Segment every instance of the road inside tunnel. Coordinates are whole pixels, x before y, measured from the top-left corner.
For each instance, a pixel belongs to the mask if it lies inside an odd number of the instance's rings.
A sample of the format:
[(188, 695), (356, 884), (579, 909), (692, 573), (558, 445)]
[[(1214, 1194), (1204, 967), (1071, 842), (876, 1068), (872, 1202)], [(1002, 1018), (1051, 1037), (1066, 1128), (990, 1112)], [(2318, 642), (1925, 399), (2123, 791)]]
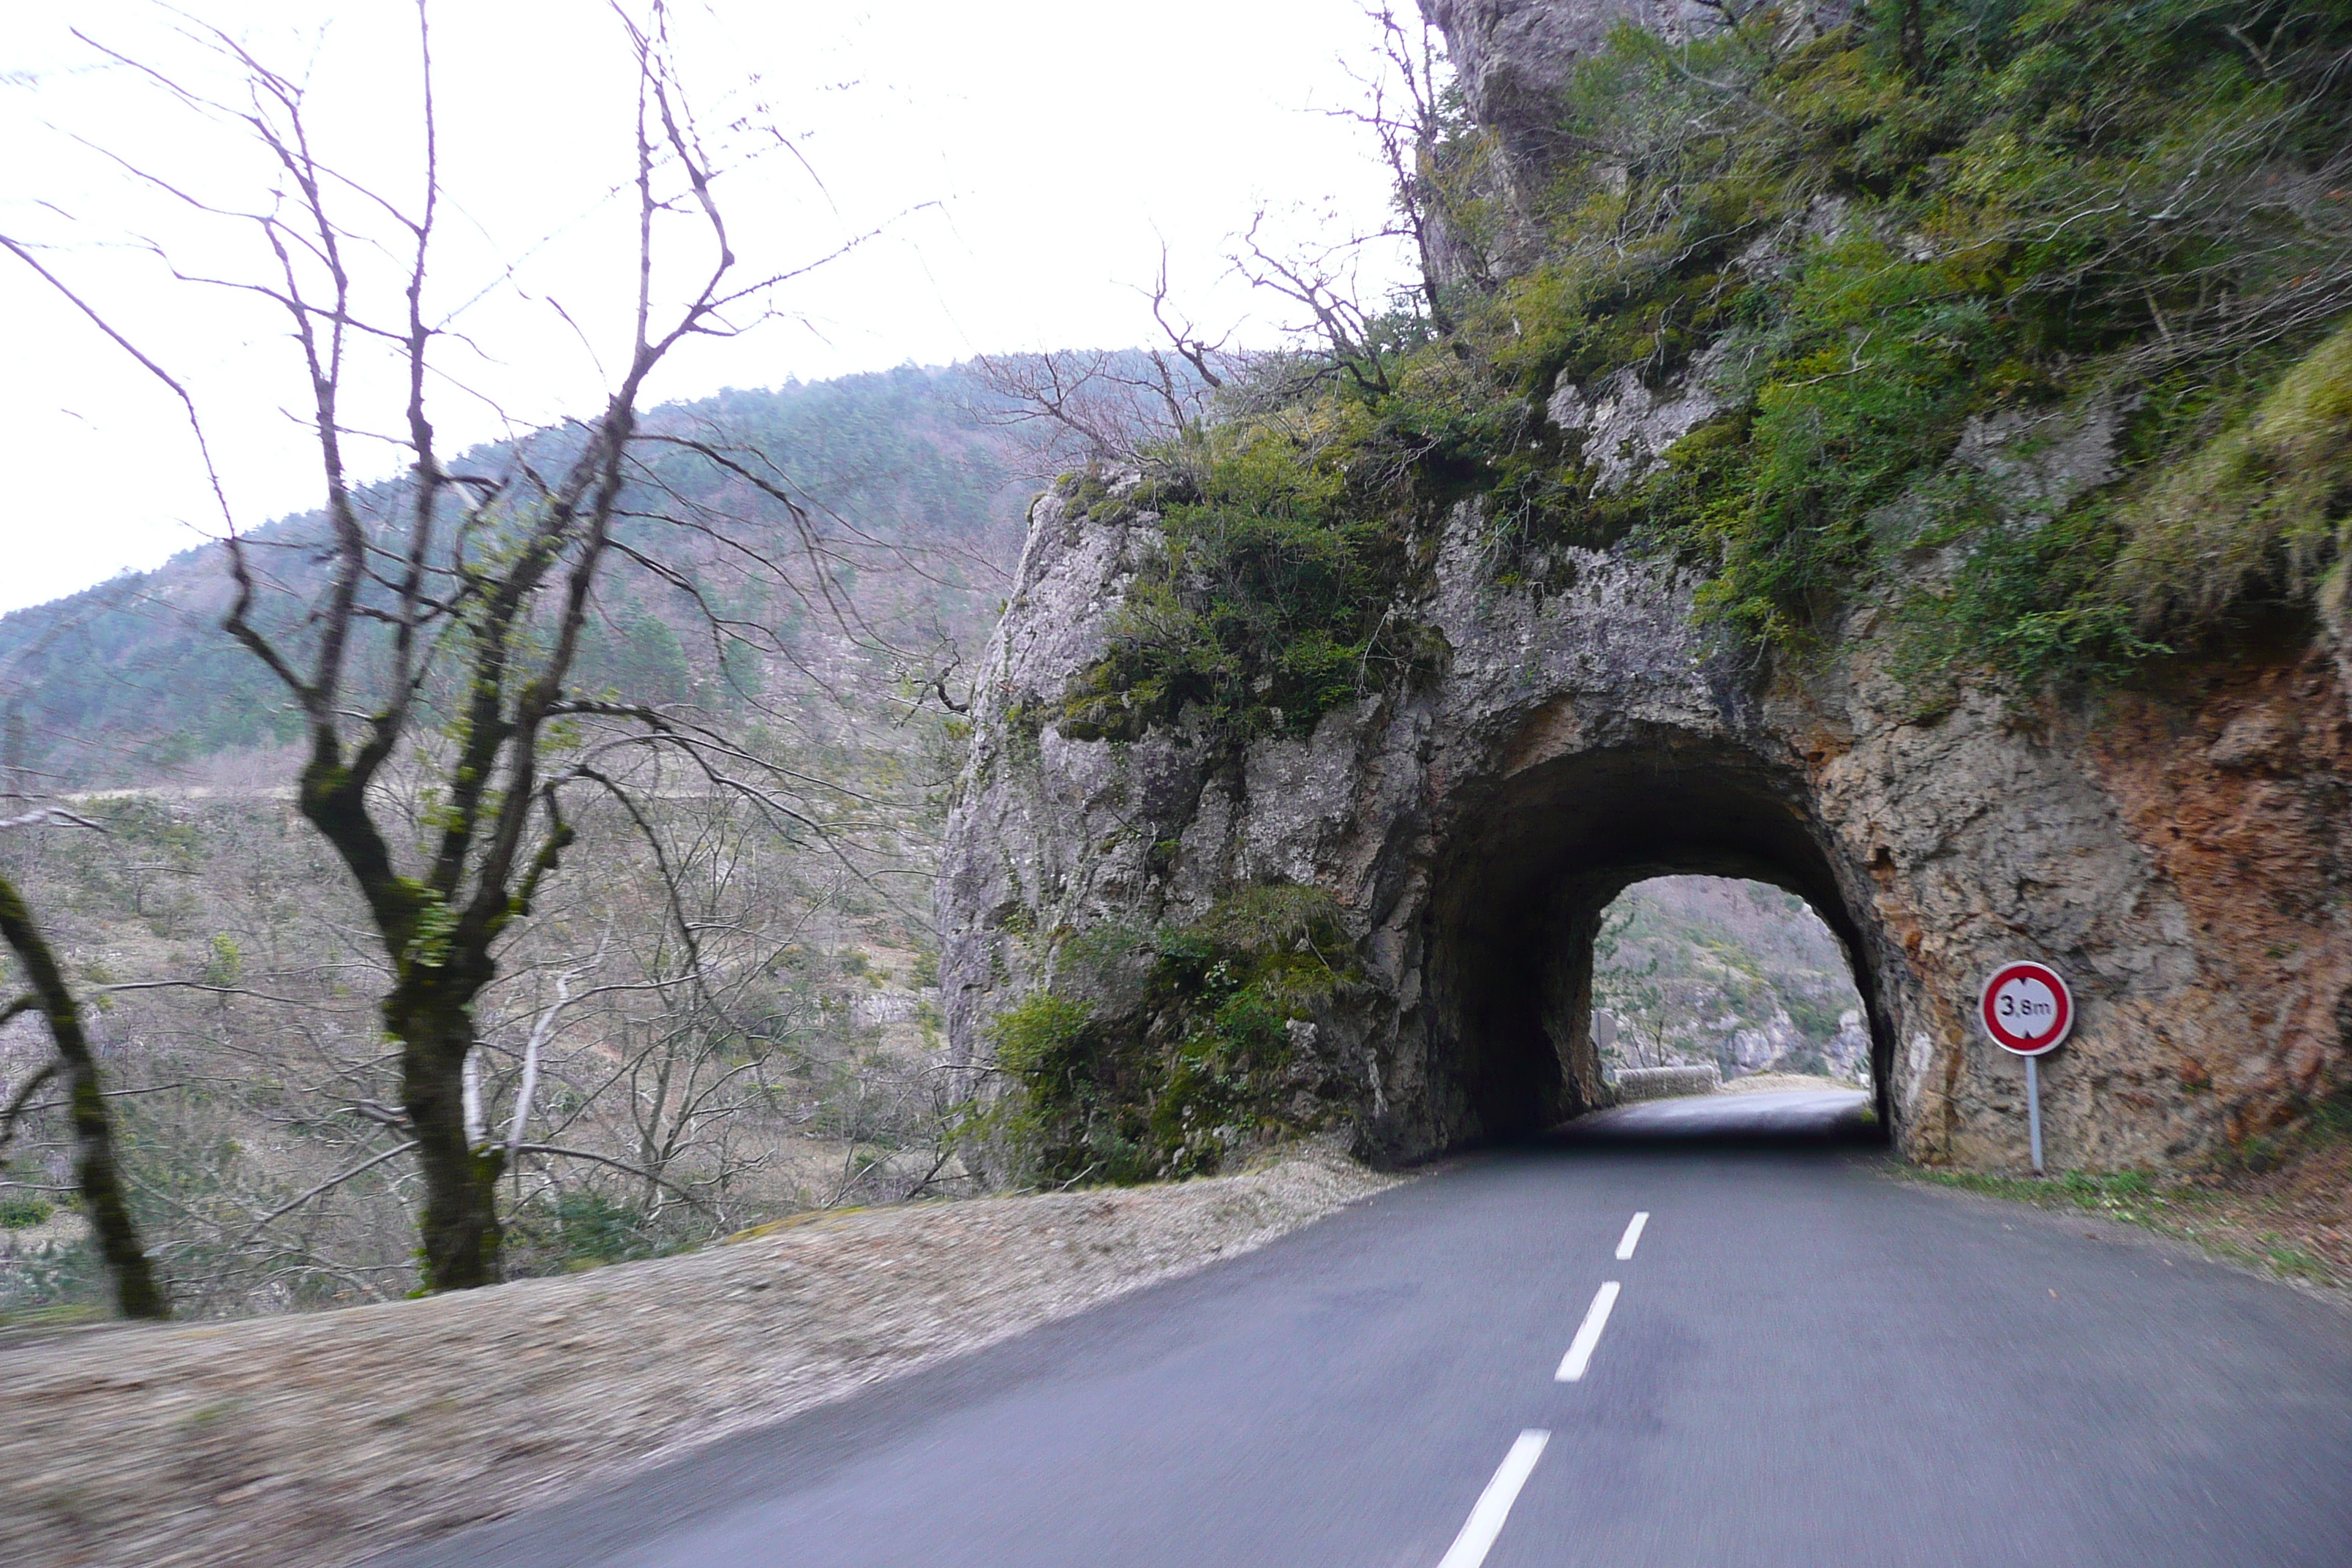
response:
[(1549, 1134), (1546, 1142), (1684, 1153), (1696, 1157), (1735, 1149), (1775, 1149), (1815, 1141), (1826, 1147), (1876, 1148), (1885, 1142), (1867, 1090), (1835, 1089), (1750, 1094), (1723, 1094), (1665, 1099), (1610, 1108), (1577, 1119)]
[(851, 1568), (1267, 1563), (1447, 1568), (1690, 1563), (2015, 1568), (2057, 1563), (2184, 1568), (2226, 1563), (2334, 1566), (2352, 1529), (2352, 1342), (2341, 1310), (2131, 1232), (1901, 1182), (1855, 1136), (1853, 1098), (1755, 1093), (1618, 1109), (1539, 1142), (1471, 1154), (1250, 1253), (768, 1428), (730, 1437), (622, 1485), (379, 1561), (377, 1568)]

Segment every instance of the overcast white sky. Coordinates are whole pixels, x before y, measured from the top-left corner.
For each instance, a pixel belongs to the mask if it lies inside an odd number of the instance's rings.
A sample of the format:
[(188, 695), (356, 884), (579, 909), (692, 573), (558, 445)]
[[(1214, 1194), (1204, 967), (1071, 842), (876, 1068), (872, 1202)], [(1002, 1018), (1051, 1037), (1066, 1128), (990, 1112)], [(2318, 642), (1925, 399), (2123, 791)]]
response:
[[(679, 357), (654, 390), (661, 399), (1010, 350), (1139, 342), (1152, 331), (1141, 296), (1166, 242), (1174, 288), (1199, 321), (1264, 340), (1278, 323), (1224, 271), (1230, 237), (1264, 206), (1300, 243), (1380, 223), (1386, 184), (1360, 132), (1325, 111), (1361, 100), (1342, 59), (1363, 62), (1375, 40), (1356, 0), (1192, 0), (1183, 6), (1103, 5), (1099, 0), (911, 0), (856, 6), (788, 0), (688, 0), (680, 47), (707, 122), (743, 117), (788, 131), (823, 187), (790, 155), (767, 156), (728, 182), (741, 251), (768, 264), (806, 261), (878, 225), (886, 233), (780, 296), (799, 318)], [(124, 169), (124, 161), (210, 202), (249, 205), (267, 185), (247, 148), (66, 30), (215, 87), (228, 85), (153, 5), (75, 0), (0, 24), (0, 232), (43, 246), (42, 257), (184, 382), (197, 397), (241, 526), (317, 502), (316, 458), (292, 413), (304, 395), (282, 320), (218, 289), (174, 281), (141, 241), (156, 241), (184, 268), (257, 277), (252, 226), (205, 220)], [(440, 421), (449, 447), (597, 404), (625, 285), (627, 210), (606, 194), (627, 175), (631, 79), (618, 28), (602, 0), (470, 0), (433, 12), (448, 224), (437, 305), (467, 337), (452, 353)], [(14, 258), (0, 256), (5, 364), (0, 385), (0, 611), (42, 601), (158, 562), (219, 529), (184, 419), (171, 395)], [(333, 5), (187, 0), (192, 9), (310, 85), (311, 113), (331, 158), (397, 201), (416, 186), (415, 10), (408, 0), (344, 0)], [(390, 428), (399, 405), (383, 397), (354, 421)], [(359, 457), (370, 476), (394, 467), (388, 447)]]

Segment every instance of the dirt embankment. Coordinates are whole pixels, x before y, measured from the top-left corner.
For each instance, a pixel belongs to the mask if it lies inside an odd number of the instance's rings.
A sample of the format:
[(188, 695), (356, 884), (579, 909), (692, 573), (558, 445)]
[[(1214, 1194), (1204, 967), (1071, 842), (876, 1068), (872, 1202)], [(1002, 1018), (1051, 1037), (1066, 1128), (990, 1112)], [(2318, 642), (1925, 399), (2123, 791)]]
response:
[(306, 1316), (160, 1329), (115, 1328), (0, 1352), (0, 1560), (13, 1565), (326, 1565), (483, 1520), (648, 1465), (729, 1432), (776, 1419), (1256, 1246), (1394, 1182), (1318, 1146), (1255, 1173), (1171, 1186), (947, 1203), (812, 1216), (684, 1257), (439, 1298)]

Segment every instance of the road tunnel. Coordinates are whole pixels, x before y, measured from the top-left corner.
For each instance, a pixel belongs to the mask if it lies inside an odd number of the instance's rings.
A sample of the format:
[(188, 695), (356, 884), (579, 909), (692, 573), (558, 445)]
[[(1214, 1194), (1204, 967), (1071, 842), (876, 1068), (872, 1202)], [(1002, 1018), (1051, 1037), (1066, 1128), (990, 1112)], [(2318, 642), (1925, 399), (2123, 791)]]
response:
[(1722, 742), (1694, 742), (1667, 733), (1635, 746), (1582, 752), (1526, 767), (1502, 781), (1441, 866), (1430, 907), (1427, 1010), (1434, 1121), (1441, 1143), (1451, 1146), (1532, 1135), (1607, 1101), (1592, 1026), (1595, 942), (1606, 909), (1628, 887), (1660, 876), (1697, 875), (1759, 881), (1800, 896), (1825, 921), (1844, 950), (1864, 1012), (1880, 1126), (1891, 1125), (1887, 1100), (1894, 1035), (1882, 971), (1885, 950), (1853, 868), (1842, 876), (1823, 832), (1807, 812), (1803, 776)]

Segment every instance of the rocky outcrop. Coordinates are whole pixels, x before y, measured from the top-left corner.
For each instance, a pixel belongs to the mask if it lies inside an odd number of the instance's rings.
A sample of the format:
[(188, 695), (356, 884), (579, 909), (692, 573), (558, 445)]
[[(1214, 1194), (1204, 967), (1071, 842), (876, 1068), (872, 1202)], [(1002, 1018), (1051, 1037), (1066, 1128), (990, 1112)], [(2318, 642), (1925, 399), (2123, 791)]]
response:
[(1719, 350), (1711, 350), (1697, 360), (1665, 395), (1651, 389), (1635, 370), (1621, 370), (1591, 387), (1581, 387), (1561, 377), (1546, 404), (1546, 416), (1559, 431), (1580, 434), (1595, 468), (1595, 489), (1604, 493), (1619, 489), (1654, 467), (1675, 443), (1724, 409), (1725, 402), (1716, 384), (1722, 356)]
[(1554, 100), (1578, 62), (1599, 52), (1614, 28), (1627, 24), (1676, 40), (1709, 31), (1721, 24), (1721, 11), (1698, 0), (1427, 0), (1423, 11), (1447, 37), (1450, 56), (1472, 113), (1524, 155), (1542, 156), (1555, 120)]
[[(1475, 243), (1466, 236), (1444, 233), (1436, 247), (1441, 269), (1451, 278), (1520, 270), (1540, 251), (1531, 211), (1549, 168), (1562, 153), (1557, 100), (1579, 63), (1599, 53), (1616, 28), (1629, 26), (1675, 42), (1705, 37), (1753, 8), (1710, 0), (1422, 0), (1422, 11), (1445, 36), (1448, 55), (1472, 115), (1492, 134), (1493, 161), (1477, 182), (1499, 207), (1497, 226)], [(1776, 11), (1782, 47), (1841, 26), (1853, 12), (1852, 0), (1799, 0)]]
[(2011, 956), (2054, 963), (2076, 986), (2081, 1021), (2042, 1075), (2051, 1158), (2062, 1166), (2180, 1165), (2285, 1120), (2352, 1073), (2352, 883), (2347, 702), (2332, 657), (2315, 647), (2202, 672), (2191, 686), (2015, 709), (1990, 691), (1923, 713), (1886, 669), (1889, 642), (1866, 609), (1821, 668), (1757, 670), (1695, 626), (1685, 577), (1631, 554), (1576, 551), (1551, 589), (1500, 585), (1489, 573), (1475, 505), (1456, 509), (1427, 595), (1412, 607), (1450, 652), (1428, 679), (1328, 714), (1311, 734), (1221, 749), (1179, 722), (1130, 742), (1072, 740), (1037, 719), (1100, 654), (1124, 584), (1159, 542), (1150, 510), (1077, 518), (1056, 493), (1037, 504), (1017, 590), (991, 649), (971, 754), (952, 812), (940, 902), (950, 1036), (969, 1058), (991, 1015), (1050, 979), (1076, 933), (1183, 923), (1235, 886), (1292, 882), (1328, 889), (1343, 910), (1370, 984), (1307, 1033), (1365, 1152), (1395, 1159), (1549, 1124), (1604, 1099), (1589, 1020), (1591, 942), (1602, 909), (1630, 882), (1671, 872), (1752, 876), (1806, 896), (1844, 941), (1864, 997), (1884, 1116), (1913, 1158), (2000, 1169), (2023, 1158), (2022, 1070), (1982, 1038), (1971, 1012), (1984, 973)]
[[(2133, 689), (2023, 701), (1980, 684), (1928, 705), (1897, 676), (1895, 617), (1865, 595), (1808, 664), (1740, 653), (1694, 616), (1696, 580), (1670, 562), (1629, 551), (1565, 548), (1509, 572), (1476, 500), (1431, 520), (1419, 569), (1391, 612), (1435, 652), (1422, 668), (1324, 716), (1310, 731), (1238, 741), (1194, 712), (1119, 740), (1055, 721), (1074, 684), (1102, 658), (1130, 586), (1163, 557), (1159, 519), (1144, 503), (1068, 488), (1037, 503), (1016, 589), (988, 657), (940, 889), (943, 995), (955, 1049), (982, 1055), (991, 1016), (1048, 984), (1114, 1015), (1133, 1000), (1072, 960), (1100, 932), (1181, 929), (1241, 887), (1297, 883), (1329, 895), (1354, 944), (1352, 976), (1294, 1037), (1315, 1061), (1302, 1077), (1370, 1155), (1397, 1159), (1549, 1125), (1605, 1098), (1591, 1024), (1592, 943), (1603, 909), (1633, 881), (1681, 872), (1758, 878), (1806, 897), (1852, 958), (1883, 1121), (1914, 1159), (1998, 1169), (2024, 1161), (2023, 1073), (1972, 1021), (1983, 976), (2013, 956), (2051, 962), (2072, 980), (2081, 1007), (2073, 1039), (2042, 1072), (2049, 1156), (2059, 1166), (2193, 1164), (2352, 1084), (2352, 762), (2345, 669), (2325, 629)], [(1544, 96), (1621, 16), (1665, 30), (1698, 25), (1696, 11), (1653, 16), (1643, 0), (1431, 0), (1477, 109), (1517, 157), (1539, 158)], [(2112, 477), (2124, 410), (2094, 402), (2063, 413), (1973, 422), (1943, 463), (2024, 530)], [(1557, 429), (1579, 433), (1599, 490), (1630, 485), (1724, 404), (1704, 353), (1669, 382), (1615, 375), (1551, 387), (1544, 409)], [(1950, 572), (1949, 547), (1926, 540), (1899, 562), (1916, 584)], [(1898, 501), (1872, 522), (1898, 544), (1910, 522)], [(1817, 202), (1801, 226), (1833, 231), (1842, 211)]]
[[(1556, 98), (1579, 63), (1599, 52), (1616, 27), (1630, 26), (1676, 42), (1706, 36), (1754, 7), (1704, 0), (1423, 0), (1423, 12), (1445, 36), (1451, 60), (1472, 113), (1522, 157), (1543, 158), (1552, 152), (1548, 141), (1557, 121)], [(1781, 27), (1815, 33), (1843, 25), (1853, 10), (1850, 0), (1804, 0), (1781, 8)]]

